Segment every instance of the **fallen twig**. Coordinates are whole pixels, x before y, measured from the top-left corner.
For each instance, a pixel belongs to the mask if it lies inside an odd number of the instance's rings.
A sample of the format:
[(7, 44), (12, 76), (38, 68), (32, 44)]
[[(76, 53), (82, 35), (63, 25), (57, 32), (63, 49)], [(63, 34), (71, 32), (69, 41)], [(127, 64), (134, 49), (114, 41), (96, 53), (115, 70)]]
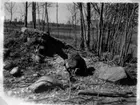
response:
[(107, 92), (105, 93), (99, 92), (85, 91), (81, 90), (83, 91), (79, 91), (78, 94), (79, 95), (84, 95), (97, 96), (98, 95), (100, 97), (126, 97), (124, 98), (133, 97), (137, 97), (132, 93), (117, 93)]

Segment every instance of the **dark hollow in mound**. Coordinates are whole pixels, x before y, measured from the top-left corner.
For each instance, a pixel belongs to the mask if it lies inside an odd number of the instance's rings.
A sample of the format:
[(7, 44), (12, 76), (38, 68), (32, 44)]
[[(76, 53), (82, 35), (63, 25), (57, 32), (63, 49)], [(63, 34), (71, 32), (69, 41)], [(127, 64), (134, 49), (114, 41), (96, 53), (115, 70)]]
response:
[(87, 68), (85, 60), (82, 58), (78, 52), (73, 52), (69, 54), (68, 53), (68, 58), (65, 63), (66, 68), (69, 73), (70, 77), (71, 76), (73, 75), (73, 71), (74, 72), (76, 76), (86, 76), (93, 75), (93, 72), (96, 70), (94, 69), (96, 68), (92, 67)]
[(89, 76), (94, 74), (95, 68), (93, 67), (89, 67), (88, 69), (87, 67), (87, 71), (86, 75)]
[(42, 42), (42, 44), (44, 47), (45, 48), (40, 50), (40, 54), (47, 56), (51, 56), (51, 57), (55, 54), (57, 54), (63, 58), (63, 59), (67, 59), (67, 54), (64, 53), (63, 49), (66, 49), (66, 47), (65, 43), (62, 42), (50, 36), (51, 35), (44, 34), (43, 39), (45, 40), (43, 44)]
[(85, 61), (77, 52), (73, 52), (69, 54), (68, 53), (68, 58), (65, 63), (65, 66), (67, 70), (68, 71), (70, 76), (72, 76), (74, 71), (75, 73), (75, 75), (80, 76), (85, 76), (87, 68)]

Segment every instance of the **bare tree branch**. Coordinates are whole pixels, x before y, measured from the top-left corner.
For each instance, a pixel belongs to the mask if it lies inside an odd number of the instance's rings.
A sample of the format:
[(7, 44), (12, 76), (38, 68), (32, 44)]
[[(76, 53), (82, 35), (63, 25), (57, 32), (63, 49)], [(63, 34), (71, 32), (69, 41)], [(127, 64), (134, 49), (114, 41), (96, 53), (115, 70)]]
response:
[(96, 12), (100, 15), (100, 10), (97, 4), (95, 3), (91, 3)]
[(5, 4), (5, 8), (10, 15), (10, 19), (12, 22), (13, 16), (13, 15), (16, 11), (16, 7), (15, 3), (11, 2), (6, 2)]

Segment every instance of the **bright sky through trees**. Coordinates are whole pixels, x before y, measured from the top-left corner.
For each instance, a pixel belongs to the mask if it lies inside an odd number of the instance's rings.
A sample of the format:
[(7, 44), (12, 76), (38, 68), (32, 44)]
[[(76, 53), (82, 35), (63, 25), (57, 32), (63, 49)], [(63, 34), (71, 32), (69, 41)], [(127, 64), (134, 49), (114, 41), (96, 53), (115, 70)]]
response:
[[(58, 3), (58, 22), (61, 23), (67, 23), (68, 19), (69, 21), (70, 13), (68, 9), (67, 10), (67, 5), (71, 5), (72, 4), (64, 3)], [(24, 4), (22, 3), (16, 3), (15, 7), (16, 9), (16, 11), (13, 16), (13, 21), (16, 17), (18, 21), (19, 20), (21, 19), (24, 20), (24, 15), (22, 18), (22, 16), (24, 13)], [(56, 3), (54, 3), (51, 5), (52, 6), (48, 8), (49, 17), (49, 21), (52, 22), (56, 22)], [(32, 17), (31, 7), (30, 5), (28, 12), (28, 21), (31, 21)], [(6, 19), (10, 19), (10, 15), (5, 8), (5, 17)]]

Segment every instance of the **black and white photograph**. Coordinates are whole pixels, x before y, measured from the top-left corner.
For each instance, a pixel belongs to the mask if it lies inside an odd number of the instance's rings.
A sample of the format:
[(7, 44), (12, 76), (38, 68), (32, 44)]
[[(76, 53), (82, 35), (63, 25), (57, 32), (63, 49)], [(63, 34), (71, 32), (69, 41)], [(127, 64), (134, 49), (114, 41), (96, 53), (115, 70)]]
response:
[[(26, 1), (24, 2), (4, 2), (3, 41), (3, 92), (8, 97), (15, 98), (13, 102), (16, 102), (16, 98), (20, 99), (24, 102), (45, 105), (137, 105), (137, 92), (138, 76), (137, 71), (138, 51), (138, 26), (139, 4), (138, 2), (75, 2), (44, 2), (34, 1), (30, 2)], [(9, 104), (7, 99), (3, 105), (20, 105), (18, 104)], [(3, 100), (0, 95), (0, 101)]]

